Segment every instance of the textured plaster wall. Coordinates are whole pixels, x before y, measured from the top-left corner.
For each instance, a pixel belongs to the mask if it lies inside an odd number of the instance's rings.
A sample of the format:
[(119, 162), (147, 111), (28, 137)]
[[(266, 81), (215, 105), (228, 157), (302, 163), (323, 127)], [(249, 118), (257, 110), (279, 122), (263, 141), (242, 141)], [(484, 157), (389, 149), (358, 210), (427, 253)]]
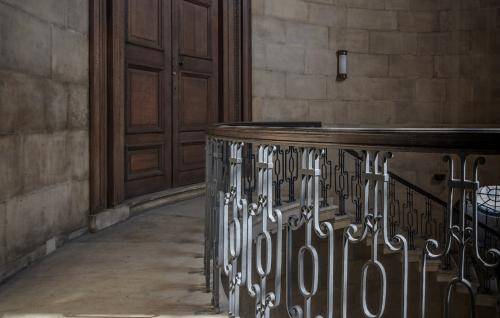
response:
[(66, 238), (87, 225), (89, 204), (88, 199), (88, 142), (88, 0), (0, 0), (0, 279), (37, 258), (51, 251)]

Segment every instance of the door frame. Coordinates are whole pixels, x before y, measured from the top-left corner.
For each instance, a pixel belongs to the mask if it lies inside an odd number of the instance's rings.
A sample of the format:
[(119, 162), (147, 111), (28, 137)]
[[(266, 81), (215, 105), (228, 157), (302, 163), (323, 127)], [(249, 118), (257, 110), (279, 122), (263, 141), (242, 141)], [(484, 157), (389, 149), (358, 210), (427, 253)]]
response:
[[(90, 162), (89, 182), (90, 210), (92, 214), (117, 205), (123, 202), (125, 197), (124, 184), (124, 134), (125, 120), (124, 116), (125, 98), (125, 61), (124, 57), (125, 41), (125, 0), (89, 0), (89, 15), (90, 19), (89, 28), (89, 62), (90, 94), (89, 98)], [(239, 20), (241, 24), (241, 70), (234, 70), (241, 79), (241, 100), (238, 118), (225, 118), (231, 121), (251, 121), (252, 113), (251, 34), (251, 0), (234, 0), (238, 5)], [(224, 98), (218, 101), (224, 112), (229, 112), (229, 106), (224, 103)], [(222, 41), (228, 41), (228, 36), (219, 31)], [(223, 76), (219, 76), (219, 87), (224, 87)], [(223, 51), (219, 50), (219, 61), (221, 61)]]

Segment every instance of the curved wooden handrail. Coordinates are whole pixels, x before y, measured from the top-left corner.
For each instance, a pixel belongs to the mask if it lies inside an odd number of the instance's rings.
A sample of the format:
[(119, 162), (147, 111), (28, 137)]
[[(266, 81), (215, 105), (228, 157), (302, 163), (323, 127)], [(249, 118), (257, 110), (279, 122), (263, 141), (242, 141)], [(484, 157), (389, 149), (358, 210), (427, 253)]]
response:
[(210, 127), (208, 131), (208, 135), (215, 138), (247, 141), (245, 142), (292, 144), (296, 146), (313, 146), (317, 147), (336, 146), (344, 148), (358, 148), (391, 151), (414, 152), (489, 154), (500, 154), (500, 128), (358, 128), (308, 127), (286, 124), (275, 123), (269, 124), (245, 123), (243, 124), (222, 124)]

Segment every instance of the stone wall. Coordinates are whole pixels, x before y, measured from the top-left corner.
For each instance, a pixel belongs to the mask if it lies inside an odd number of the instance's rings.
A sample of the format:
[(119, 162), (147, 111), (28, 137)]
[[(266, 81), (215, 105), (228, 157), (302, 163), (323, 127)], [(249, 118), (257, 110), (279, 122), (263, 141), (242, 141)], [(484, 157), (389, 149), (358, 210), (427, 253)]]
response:
[(0, 0), (0, 280), (31, 261), (52, 251), (67, 238), (76, 235), (85, 229), (88, 221), (88, 158), (89, 148), (88, 125), (88, 0)]
[[(497, 19), (500, 1), (453, 0), (252, 0), (253, 36), (253, 116), (256, 121), (277, 120), (305, 120), (320, 121), (327, 125), (348, 126), (434, 126), (438, 125), (457, 126), (500, 125), (500, 93), (496, 87), (500, 76), (499, 66), (500, 42)], [(432, 180), (433, 173), (446, 173), (447, 169), (438, 156), (407, 154), (398, 154), (392, 164), (392, 170), (436, 194), (443, 194), (443, 184)], [(342, 49), (349, 50), (349, 72), (347, 81), (336, 81), (337, 65), (336, 51)]]
[[(344, 125), (385, 125), (424, 126), (440, 124), (455, 125), (499, 124), (500, 112), (494, 101), (499, 95), (491, 83), (498, 78), (498, 29), (496, 21), (498, 2), (466, 0), (458, 1), (441, 0), (252, 0), (253, 20), (254, 120), (320, 120), (327, 124)], [(336, 51), (341, 49), (349, 50), (349, 78), (343, 82), (336, 82)]]

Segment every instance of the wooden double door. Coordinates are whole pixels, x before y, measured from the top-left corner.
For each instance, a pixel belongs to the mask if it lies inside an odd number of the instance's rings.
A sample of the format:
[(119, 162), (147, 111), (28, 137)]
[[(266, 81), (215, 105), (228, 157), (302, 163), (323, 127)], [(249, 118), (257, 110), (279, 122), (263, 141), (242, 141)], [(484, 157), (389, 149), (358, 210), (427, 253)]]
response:
[(207, 126), (218, 121), (218, 56), (219, 39), (218, 22), (219, 8), (217, 0), (126, 0), (123, 10), (125, 26), (124, 57), (124, 88), (125, 93), (124, 126), (124, 193), (126, 198), (157, 191), (174, 186), (180, 186), (204, 181), (205, 145), (205, 134)]

